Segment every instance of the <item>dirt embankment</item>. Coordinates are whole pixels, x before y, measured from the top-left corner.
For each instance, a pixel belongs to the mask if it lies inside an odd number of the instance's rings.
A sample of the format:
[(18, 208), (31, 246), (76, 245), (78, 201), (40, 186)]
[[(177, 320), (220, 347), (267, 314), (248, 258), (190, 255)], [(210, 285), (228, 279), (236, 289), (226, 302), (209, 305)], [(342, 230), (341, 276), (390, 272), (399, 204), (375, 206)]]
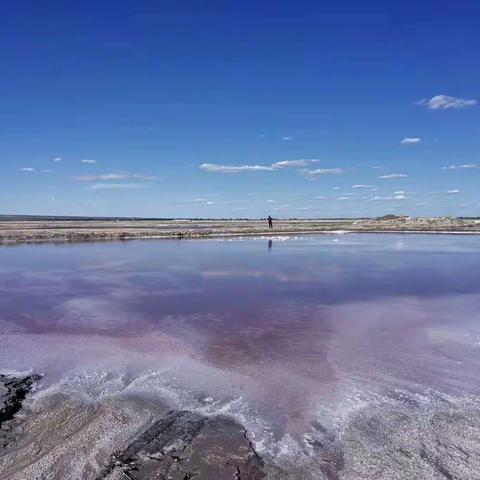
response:
[(480, 220), (445, 217), (434, 217), (416, 218), (390, 216), (376, 219), (314, 220), (282, 220), (274, 221), (274, 230), (269, 230), (265, 220), (82, 220), (21, 220), (0, 221), (0, 243), (9, 244), (35, 242), (72, 242), (153, 238), (200, 238), (220, 236), (235, 236), (279, 234), (326, 233), (338, 231), (351, 232), (383, 232), (480, 233)]

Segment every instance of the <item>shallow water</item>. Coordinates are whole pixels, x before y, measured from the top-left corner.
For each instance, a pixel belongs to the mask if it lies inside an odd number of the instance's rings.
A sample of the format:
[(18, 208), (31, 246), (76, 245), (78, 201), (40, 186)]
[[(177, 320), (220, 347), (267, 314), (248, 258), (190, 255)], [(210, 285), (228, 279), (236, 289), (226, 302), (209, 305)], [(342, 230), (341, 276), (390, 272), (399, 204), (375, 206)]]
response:
[[(33, 371), (46, 374), (32, 404), (57, 391), (77, 396), (85, 401), (98, 402), (103, 399), (140, 397), (151, 406), (157, 401), (207, 414), (224, 413), (235, 416), (246, 427), (258, 451), (273, 459), (295, 458), (293, 469), (315, 461), (314, 440), (342, 450), (345, 479), (349, 468), (362, 478), (350, 440), (356, 436), (355, 426), (371, 411), (403, 411), (422, 417), (448, 405), (448, 409), (477, 408), (480, 380), (480, 236), (359, 234), (222, 240), (165, 241), (0, 247), (0, 369), (5, 372)], [(384, 428), (398, 429), (396, 420)]]

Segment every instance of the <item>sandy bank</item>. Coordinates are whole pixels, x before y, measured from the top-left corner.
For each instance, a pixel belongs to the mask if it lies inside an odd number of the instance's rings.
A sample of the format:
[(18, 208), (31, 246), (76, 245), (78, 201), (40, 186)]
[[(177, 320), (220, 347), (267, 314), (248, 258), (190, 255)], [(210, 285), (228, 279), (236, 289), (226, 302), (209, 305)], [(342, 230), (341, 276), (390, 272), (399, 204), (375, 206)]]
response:
[(480, 220), (445, 217), (420, 218), (396, 217), (397, 218), (328, 220), (281, 220), (274, 222), (274, 229), (270, 232), (263, 220), (111, 220), (14, 220), (0, 221), (0, 243), (9, 244), (40, 242), (73, 242), (114, 240), (180, 238), (203, 238), (227, 236), (241, 236), (283, 234), (334, 233), (340, 231), (347, 233), (390, 233), (394, 232), (409, 233), (451, 233), (480, 234)]

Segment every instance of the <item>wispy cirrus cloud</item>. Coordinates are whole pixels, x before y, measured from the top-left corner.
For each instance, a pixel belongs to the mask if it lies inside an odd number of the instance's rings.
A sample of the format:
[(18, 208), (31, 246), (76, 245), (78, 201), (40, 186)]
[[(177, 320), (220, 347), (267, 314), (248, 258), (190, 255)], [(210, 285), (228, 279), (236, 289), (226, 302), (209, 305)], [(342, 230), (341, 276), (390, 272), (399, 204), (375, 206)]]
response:
[(417, 144), (421, 142), (421, 138), (417, 137), (406, 137), (402, 139), (400, 143), (409, 145), (412, 144)]
[(394, 179), (407, 178), (408, 176), (407, 174), (399, 173), (391, 173), (393, 174), (388, 174), (379, 176), (378, 178), (381, 179)]
[(292, 141), (296, 138), (292, 135), (289, 135), (281, 137), (282, 141)]
[(477, 105), (477, 100), (473, 99), (462, 99), (442, 94), (434, 96), (430, 99), (423, 99), (417, 102), (418, 105), (426, 106), (428, 109), (435, 110), (458, 109)]
[(400, 194), (392, 196), (376, 196), (371, 199), (373, 201), (396, 201), (405, 200), (408, 198), (404, 195)]
[(376, 196), (371, 199), (373, 201), (387, 201), (392, 200), (392, 197), (382, 196)]
[(247, 164), (235, 165), (226, 165), (210, 163), (204, 163), (199, 166), (200, 169), (210, 172), (223, 173), (238, 173), (245, 172), (268, 171), (272, 171), (281, 169), (296, 168), (305, 168), (312, 164), (321, 161), (317, 159), (297, 159), (293, 160), (285, 160), (276, 162), (270, 165), (251, 165)]
[(309, 177), (315, 177), (327, 175), (338, 174), (343, 174), (344, 170), (340, 168), (318, 168), (320, 169), (306, 170), (302, 170), (303, 174)]
[(441, 167), (442, 170), (450, 170), (469, 169), (475, 169), (480, 168), (480, 165), (476, 164), (462, 164), (458, 165), (452, 165)]
[(272, 171), (276, 169), (272, 166), (254, 165), (224, 165), (208, 163), (204, 163), (199, 166), (200, 169), (210, 172), (225, 173), (236, 173), (252, 171)]
[(85, 159), (87, 158), (81, 160), (81, 162), (85, 164), (93, 164), (97, 163), (96, 160), (92, 159)]
[(36, 171), (36, 169), (31, 167), (24, 167), (20, 169), (20, 171), (25, 172), (32, 172)]
[(287, 160), (276, 162), (272, 164), (272, 167), (277, 168), (303, 168), (308, 166), (312, 164), (312, 163), (316, 163), (320, 161), (319, 159), (299, 159), (297, 160)]
[(60, 157), (56, 157), (51, 160), (56, 163), (63, 161), (62, 160), (62, 158)]
[(192, 201), (199, 206), (206, 205), (214, 205), (215, 203), (215, 202), (206, 198), (197, 198)]
[(364, 189), (373, 188), (373, 185), (365, 184), (356, 184), (352, 186), (352, 188), (357, 189)]
[(435, 191), (427, 192), (426, 195), (431, 196), (436, 196), (455, 195), (461, 192), (460, 191), (460, 190), (455, 188), (454, 189), (450, 189), (445, 191)]
[(75, 180), (88, 182), (91, 181), (99, 181), (122, 180), (134, 179), (139, 180), (153, 180), (157, 177), (139, 174), (115, 173), (106, 173), (108, 174), (92, 175), (82, 175), (74, 177)]

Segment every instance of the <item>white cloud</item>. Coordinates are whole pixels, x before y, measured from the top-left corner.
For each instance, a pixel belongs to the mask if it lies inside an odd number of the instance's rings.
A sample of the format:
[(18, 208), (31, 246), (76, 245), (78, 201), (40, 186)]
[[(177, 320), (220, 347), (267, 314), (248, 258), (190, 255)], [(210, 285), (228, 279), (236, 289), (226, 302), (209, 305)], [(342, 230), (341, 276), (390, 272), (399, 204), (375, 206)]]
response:
[(225, 173), (236, 173), (250, 171), (271, 171), (275, 169), (271, 166), (251, 165), (221, 165), (208, 163), (204, 163), (199, 166), (200, 169), (210, 172)]
[(144, 188), (146, 184), (134, 183), (96, 183), (89, 186), (90, 191), (91, 190), (108, 190), (129, 189), (137, 189)]
[(480, 168), (480, 165), (474, 164), (463, 164), (459, 165), (452, 165), (441, 167), (442, 170), (448, 170), (467, 169), (473, 169)]
[(45, 173), (51, 173), (54, 171), (50, 169), (43, 169), (42, 172)]
[(52, 159), (52, 161), (57, 163), (62, 161), (62, 158), (60, 157), (56, 157)]
[(394, 194), (399, 195), (405, 195), (407, 192), (403, 190), (398, 190), (400, 191), (395, 191)]
[(35, 170), (35, 168), (28, 167), (24, 167), (20, 169), (23, 172), (34, 172)]
[(81, 162), (85, 164), (95, 164), (96, 162), (96, 160), (90, 159), (82, 159)]
[(406, 137), (402, 139), (400, 143), (403, 144), (417, 144), (421, 142), (421, 138), (417, 137)]
[(447, 190), (445, 193), (449, 195), (454, 194), (458, 194), (460, 191), (457, 189), (450, 189), (452, 190)]
[(355, 189), (360, 189), (373, 188), (373, 185), (363, 184), (356, 184), (351, 187)]
[(382, 175), (377, 178), (382, 179), (390, 179), (407, 178), (408, 176), (407, 174), (391, 173), (393, 174)]
[(404, 195), (395, 195), (393, 196), (376, 196), (371, 199), (373, 201), (390, 201), (401, 200), (405, 200), (408, 198)]
[(342, 201), (350, 200), (354, 200), (354, 198), (350, 196), (341, 196), (336, 199)]
[(340, 190), (340, 187), (332, 187), (332, 191), (333, 190), (337, 191)]
[(465, 99), (457, 98), (445, 95), (437, 95), (431, 98), (430, 100), (424, 99), (418, 102), (417, 103), (426, 107), (433, 110), (455, 109), (478, 105), (477, 104), (477, 100), (473, 99)]
[(373, 201), (388, 201), (393, 199), (393, 197), (376, 196), (371, 199)]
[(301, 168), (306, 167), (311, 164), (314, 163), (321, 161), (317, 159), (299, 159), (297, 160), (287, 160), (276, 162), (272, 164), (272, 167), (277, 168)]
[(271, 203), (276, 203), (276, 201), (272, 199), (268, 199), (270, 200), (267, 200), (267, 203), (273, 204)]
[(74, 176), (75, 180), (82, 181), (96, 181), (101, 180), (105, 181), (114, 180), (124, 180), (128, 179), (145, 180), (153, 180), (157, 177), (138, 174), (111, 173), (107, 174), (95, 175), (83, 175), (75, 177)]
[(212, 205), (216, 202), (210, 201), (205, 202), (206, 205)]
[(295, 137), (293, 135), (289, 135), (287, 136), (283, 136), (282, 139), (284, 141), (290, 141), (294, 140)]
[(303, 170), (302, 173), (303, 173), (307, 176), (312, 177), (320, 176), (334, 174), (342, 174), (345, 172), (340, 168), (320, 168), (322, 169), (307, 170)]

